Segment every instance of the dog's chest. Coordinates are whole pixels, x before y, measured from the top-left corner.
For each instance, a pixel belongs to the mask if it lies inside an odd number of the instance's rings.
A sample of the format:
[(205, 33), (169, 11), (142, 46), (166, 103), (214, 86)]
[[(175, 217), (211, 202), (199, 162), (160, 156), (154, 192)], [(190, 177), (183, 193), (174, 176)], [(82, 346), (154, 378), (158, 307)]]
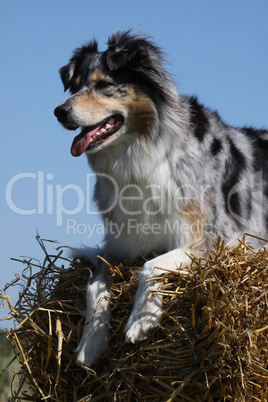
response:
[(157, 252), (162, 252), (173, 248), (186, 241), (188, 235), (187, 231), (181, 234), (181, 226), (184, 220), (180, 215), (180, 205), (178, 205), (178, 198), (174, 197), (174, 183), (168, 161), (161, 163), (152, 170), (150, 174), (142, 176), (138, 179), (130, 175), (124, 175), (124, 171), (118, 175), (115, 174), (98, 178), (95, 191), (95, 198), (106, 227), (106, 241), (118, 252), (123, 249), (128, 257), (143, 254), (145, 255), (152, 251)]

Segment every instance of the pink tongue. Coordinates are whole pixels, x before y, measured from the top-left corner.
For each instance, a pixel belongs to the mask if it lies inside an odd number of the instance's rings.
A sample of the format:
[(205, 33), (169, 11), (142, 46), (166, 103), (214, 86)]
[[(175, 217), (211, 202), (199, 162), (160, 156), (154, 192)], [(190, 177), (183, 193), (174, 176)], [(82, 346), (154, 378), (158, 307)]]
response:
[(71, 152), (72, 156), (77, 157), (84, 153), (91, 141), (91, 137), (97, 132), (100, 127), (99, 125), (92, 130), (88, 132), (84, 129), (81, 133), (74, 138), (71, 148)]

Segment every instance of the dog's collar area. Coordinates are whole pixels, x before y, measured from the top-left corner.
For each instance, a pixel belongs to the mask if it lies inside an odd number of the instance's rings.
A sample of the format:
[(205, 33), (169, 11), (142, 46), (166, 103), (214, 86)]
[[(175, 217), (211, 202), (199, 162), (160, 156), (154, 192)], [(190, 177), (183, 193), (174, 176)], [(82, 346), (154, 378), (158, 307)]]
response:
[(71, 149), (71, 154), (74, 156), (79, 156), (86, 151), (97, 147), (102, 144), (104, 140), (117, 132), (122, 126), (124, 122), (123, 115), (117, 114), (109, 117), (105, 119), (99, 123), (93, 126), (83, 128), (80, 134), (75, 137), (72, 144)]

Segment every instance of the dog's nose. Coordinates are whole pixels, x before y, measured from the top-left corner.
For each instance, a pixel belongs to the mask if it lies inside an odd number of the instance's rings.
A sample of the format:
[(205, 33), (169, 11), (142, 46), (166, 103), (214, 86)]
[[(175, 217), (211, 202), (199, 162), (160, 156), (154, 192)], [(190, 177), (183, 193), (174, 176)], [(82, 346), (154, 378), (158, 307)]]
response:
[(62, 105), (58, 106), (54, 111), (55, 116), (57, 117), (58, 121), (62, 123), (66, 122), (68, 116), (72, 108), (71, 106), (62, 104), (64, 105)]

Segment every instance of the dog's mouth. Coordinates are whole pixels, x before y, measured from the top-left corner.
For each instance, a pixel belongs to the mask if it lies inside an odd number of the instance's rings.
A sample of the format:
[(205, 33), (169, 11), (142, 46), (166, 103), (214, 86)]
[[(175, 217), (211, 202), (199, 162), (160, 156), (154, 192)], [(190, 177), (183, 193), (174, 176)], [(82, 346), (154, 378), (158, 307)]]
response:
[(99, 146), (109, 137), (116, 133), (122, 126), (124, 122), (124, 119), (122, 115), (117, 114), (109, 117), (105, 119), (99, 123), (93, 126), (86, 127), (82, 129), (81, 133), (74, 138), (71, 148), (71, 154), (76, 157), (81, 155), (83, 153)]

